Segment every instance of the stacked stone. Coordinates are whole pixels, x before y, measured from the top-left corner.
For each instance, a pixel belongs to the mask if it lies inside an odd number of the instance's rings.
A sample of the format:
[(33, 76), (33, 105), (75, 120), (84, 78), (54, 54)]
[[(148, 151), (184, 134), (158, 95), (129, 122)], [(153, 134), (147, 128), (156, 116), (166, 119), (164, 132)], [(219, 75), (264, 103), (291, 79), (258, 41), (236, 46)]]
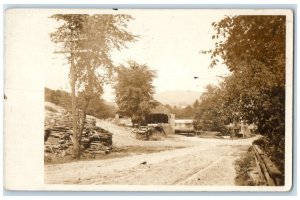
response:
[[(46, 116), (45, 122), (44, 145), (46, 153), (59, 154), (65, 154), (65, 150), (66, 151), (70, 150), (73, 145), (72, 138), (73, 138), (73, 134), (71, 116), (66, 113), (52, 112), (48, 112)], [(96, 125), (96, 120), (94, 117), (88, 116), (86, 121), (82, 135), (81, 145), (82, 150), (86, 153), (90, 153), (94, 154), (101, 153), (109, 153), (112, 148), (112, 133), (109, 132), (97, 126)]]

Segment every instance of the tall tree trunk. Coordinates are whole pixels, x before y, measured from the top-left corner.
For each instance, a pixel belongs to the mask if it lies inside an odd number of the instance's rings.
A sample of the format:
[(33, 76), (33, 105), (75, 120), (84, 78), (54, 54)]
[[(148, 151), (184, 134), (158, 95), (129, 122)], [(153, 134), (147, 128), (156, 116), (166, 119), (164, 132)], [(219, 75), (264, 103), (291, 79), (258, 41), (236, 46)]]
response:
[(78, 159), (78, 155), (80, 154), (80, 145), (78, 142), (78, 136), (77, 125), (77, 121), (76, 102), (76, 90), (75, 92), (76, 82), (75, 68), (74, 61), (74, 53), (71, 53), (71, 79), (72, 105), (72, 116), (73, 134), (73, 156), (72, 154), (73, 159)]
[(80, 159), (81, 153), (81, 143), (82, 135), (84, 128), (86, 120), (86, 112), (90, 102), (92, 95), (92, 75), (91, 66), (90, 66), (87, 68), (88, 72), (88, 84), (85, 92), (84, 99), (84, 104), (82, 108), (82, 112), (80, 118), (79, 124), (79, 128), (75, 142), (78, 147), (75, 152), (75, 148), (73, 152), (77, 154), (73, 154), (76, 156), (76, 159)]
[(76, 155), (76, 159), (80, 159), (81, 153), (81, 148), (80, 150), (81, 144), (82, 134), (83, 132), (86, 120), (86, 111), (89, 105), (89, 104), (91, 97), (89, 96), (85, 98), (85, 103), (83, 107), (80, 119), (80, 126), (78, 131), (78, 135), (77, 142), (79, 146), (79, 151), (77, 152), (78, 154)]

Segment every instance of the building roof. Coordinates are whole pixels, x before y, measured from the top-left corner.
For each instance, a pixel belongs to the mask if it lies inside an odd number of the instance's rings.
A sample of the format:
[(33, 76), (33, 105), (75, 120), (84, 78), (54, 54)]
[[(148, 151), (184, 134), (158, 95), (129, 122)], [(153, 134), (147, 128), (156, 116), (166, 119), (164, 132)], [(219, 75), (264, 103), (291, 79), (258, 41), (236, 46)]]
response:
[(156, 113), (169, 114), (171, 114), (170, 110), (162, 104), (158, 102), (158, 105), (152, 109), (151, 109), (150, 113), (154, 113), (152, 114)]

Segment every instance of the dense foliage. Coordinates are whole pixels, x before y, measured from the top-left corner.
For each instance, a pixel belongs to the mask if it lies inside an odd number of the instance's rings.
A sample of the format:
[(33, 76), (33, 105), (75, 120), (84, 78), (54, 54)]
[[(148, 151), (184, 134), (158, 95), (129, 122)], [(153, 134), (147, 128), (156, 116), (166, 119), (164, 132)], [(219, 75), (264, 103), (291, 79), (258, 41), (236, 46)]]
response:
[(70, 93), (60, 90), (52, 90), (46, 87), (45, 88), (44, 92), (45, 96), (45, 101), (50, 102), (63, 107), (64, 108), (68, 110), (70, 110), (71, 101), (71, 97)]
[(144, 121), (146, 116), (150, 111), (156, 104), (153, 97), (155, 91), (153, 84), (153, 80), (156, 76), (156, 72), (149, 69), (147, 65), (142, 65), (137, 63), (133, 61), (129, 61), (127, 66), (121, 65), (116, 69), (117, 73), (116, 81), (114, 87), (116, 91), (116, 102), (118, 106), (118, 113), (124, 116), (130, 117), (134, 123), (140, 124)]
[[(285, 128), (285, 39), (286, 31), (285, 27), (286, 21), (285, 16), (228, 16), (219, 22), (211, 24), (215, 28), (215, 33), (212, 37), (216, 42), (213, 50), (203, 51), (204, 54), (210, 53), (212, 58), (211, 67), (222, 61), (231, 71), (231, 75), (225, 78), (222, 84), (220, 84), (220, 90), (216, 104), (214, 98), (211, 98), (210, 103), (214, 104), (216, 109), (220, 116), (226, 119), (232, 120), (236, 118), (245, 120), (250, 123), (255, 123), (258, 127), (258, 132), (265, 137), (265, 148), (271, 157), (282, 170), (284, 170)], [(199, 104), (205, 104), (205, 100)], [(212, 119), (214, 114), (210, 112)]]
[(206, 91), (202, 94), (200, 98), (200, 102), (196, 109), (196, 112), (194, 122), (194, 126), (196, 130), (213, 131), (219, 131), (219, 127), (224, 123), (221, 121), (220, 104), (221, 106), (220, 95), (220, 88), (217, 87), (212, 85), (208, 85), (206, 88)]

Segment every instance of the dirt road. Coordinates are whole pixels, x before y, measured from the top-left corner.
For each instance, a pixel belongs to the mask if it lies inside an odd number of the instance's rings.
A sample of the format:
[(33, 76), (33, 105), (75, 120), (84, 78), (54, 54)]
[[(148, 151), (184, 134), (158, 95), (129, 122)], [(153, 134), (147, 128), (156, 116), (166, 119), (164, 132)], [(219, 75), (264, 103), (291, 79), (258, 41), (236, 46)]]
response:
[[(132, 145), (156, 145), (159, 147), (163, 145), (174, 146), (172, 150), (165, 151), (148, 154), (132, 155), (120, 158), (116, 158), (104, 160), (84, 161), (63, 164), (49, 165), (45, 165), (45, 183), (52, 184), (105, 184), (140, 185), (212, 185), (216, 186), (229, 185), (234, 185), (235, 173), (234, 164), (235, 160), (239, 158), (242, 153), (246, 151), (255, 138), (236, 140), (209, 139), (194, 137), (188, 137), (175, 135), (162, 141), (137, 141), (132, 137), (127, 137), (126, 128), (119, 128), (105, 122), (101, 122), (103, 127), (115, 133), (116, 144), (121, 146)], [(180, 146), (185, 148), (176, 148)], [(114, 129), (114, 132), (109, 129)]]

